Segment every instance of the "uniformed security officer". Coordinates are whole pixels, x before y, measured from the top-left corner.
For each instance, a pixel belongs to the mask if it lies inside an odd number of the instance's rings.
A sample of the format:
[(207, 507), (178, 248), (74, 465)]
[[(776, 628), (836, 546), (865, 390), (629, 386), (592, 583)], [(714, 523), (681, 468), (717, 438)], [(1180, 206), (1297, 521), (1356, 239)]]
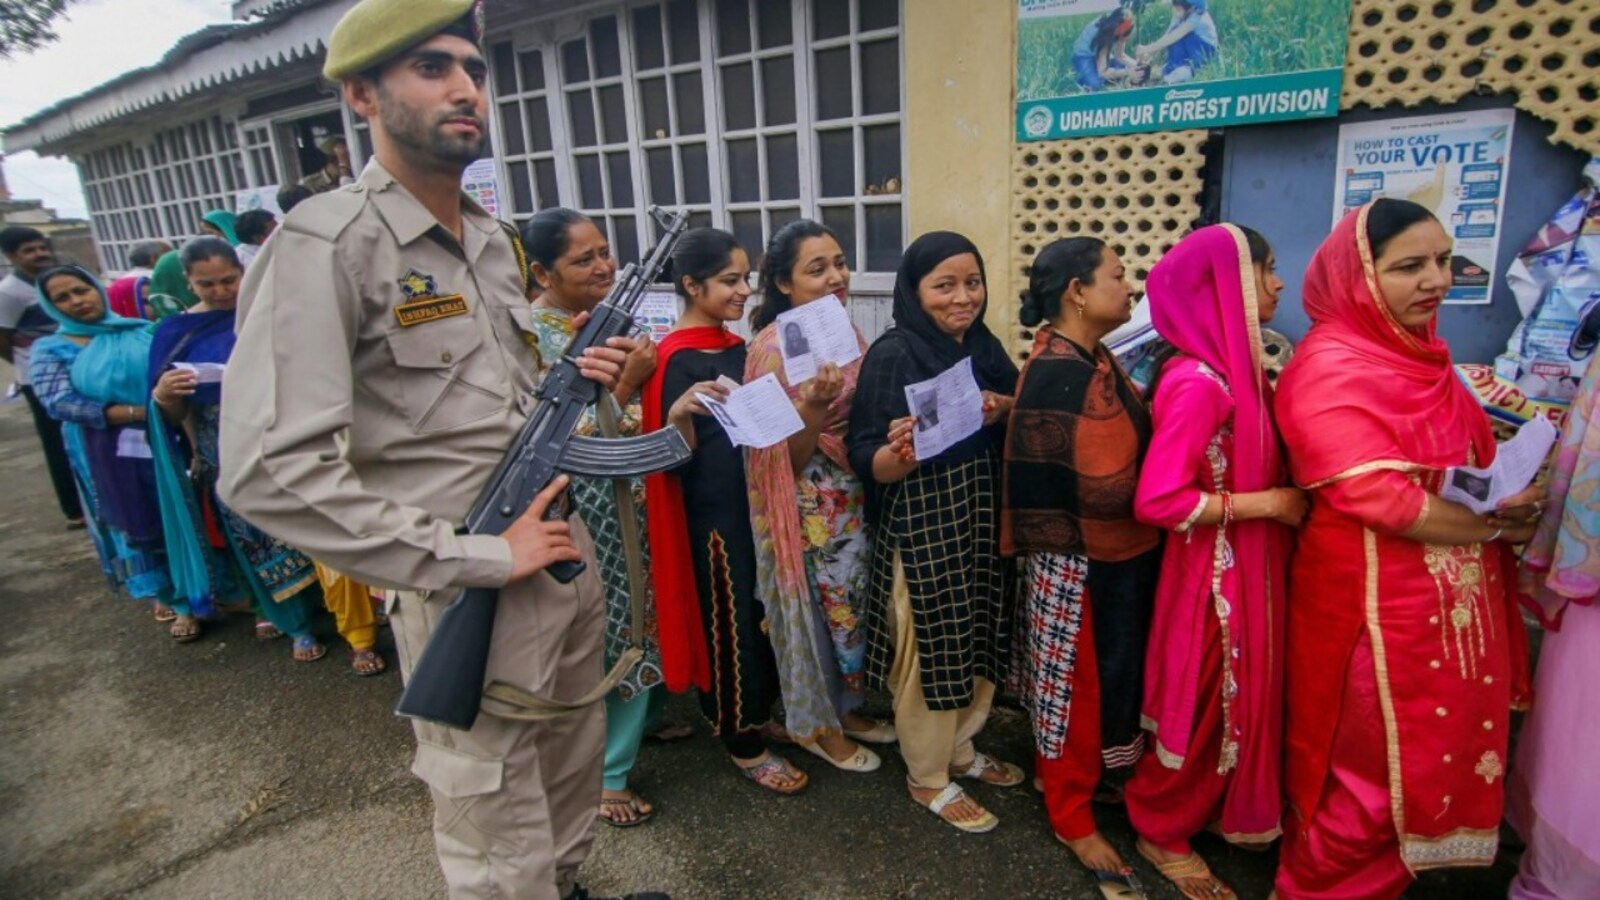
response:
[[(263, 529), (364, 581), (395, 589), (390, 612), (403, 675), (408, 675), (453, 587), (502, 587), (487, 675), (545, 697), (568, 700), (588, 692), (602, 677), (604, 604), (591, 544), (581, 522), (542, 522), (540, 516), (566, 483), (561, 478), (502, 536), (454, 533), (535, 403), (535, 359), (523, 335), (533, 329), (513, 244), (503, 228), (460, 190), (461, 173), (485, 146), (487, 97), (480, 14), (472, 0), (362, 0), (343, 16), (329, 39), (324, 75), (342, 82), (346, 102), (370, 123), (375, 155), (354, 185), (308, 199), (288, 214), (249, 272), (241, 294), (239, 338), (223, 391), (221, 490), (226, 503)], [(598, 704), (556, 719), (531, 724), (481, 715), (470, 732), (415, 722), (418, 749), (412, 769), (432, 789), (438, 855), (452, 898), (584, 898), (573, 879), (591, 844), (601, 785), (603, 714)], [(613, 384), (631, 342), (615, 338), (610, 347), (591, 350), (579, 369), (603, 386)], [(586, 574), (564, 586), (540, 571), (557, 560), (590, 560)]]

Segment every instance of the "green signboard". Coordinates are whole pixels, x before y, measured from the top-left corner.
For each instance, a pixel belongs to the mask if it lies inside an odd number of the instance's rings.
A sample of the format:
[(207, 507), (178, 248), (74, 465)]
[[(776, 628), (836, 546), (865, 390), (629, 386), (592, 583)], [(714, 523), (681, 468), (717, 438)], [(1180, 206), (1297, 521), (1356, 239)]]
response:
[(1332, 116), (1337, 114), (1350, 11), (1349, 0), (1017, 0), (1019, 21), (1016, 124), (1018, 140), (1025, 141), (1222, 126)]

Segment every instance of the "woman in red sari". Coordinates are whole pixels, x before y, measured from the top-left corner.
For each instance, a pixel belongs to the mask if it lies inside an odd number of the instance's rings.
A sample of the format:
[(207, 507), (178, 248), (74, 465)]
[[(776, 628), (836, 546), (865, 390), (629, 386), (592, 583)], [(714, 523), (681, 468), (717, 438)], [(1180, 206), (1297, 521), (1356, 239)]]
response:
[(1286, 786), (1290, 807), (1275, 890), (1279, 898), (1396, 898), (1422, 869), (1491, 863), (1498, 844), (1510, 709), (1526, 689), (1526, 637), (1508, 590), (1510, 547), (1531, 537), (1543, 489), (1529, 488), (1484, 516), (1439, 496), (1447, 467), (1490, 464), (1496, 451), (1487, 420), (1472, 394), (1455, 378), (1447, 346), (1437, 333), (1436, 313), (1451, 285), (1451, 239), (1429, 211), (1407, 201), (1379, 200), (1348, 215), (1318, 250), (1305, 276), (1305, 307), (1314, 325), (1280, 381), (1276, 406), (1293, 478), (1312, 495), (1312, 510), (1301, 533), (1290, 577), (1286, 663)]

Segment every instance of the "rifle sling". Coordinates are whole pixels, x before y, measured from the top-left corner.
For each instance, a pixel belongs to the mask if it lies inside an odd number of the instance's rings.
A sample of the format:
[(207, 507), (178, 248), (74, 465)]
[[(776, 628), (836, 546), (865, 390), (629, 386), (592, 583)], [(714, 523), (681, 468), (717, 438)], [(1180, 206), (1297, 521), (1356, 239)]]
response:
[[(630, 479), (614, 479), (612, 483), (618, 512), (618, 526), (628, 573), (631, 623), (630, 646), (616, 661), (599, 684), (581, 697), (571, 701), (550, 700), (504, 682), (496, 681), (485, 687), (481, 709), (485, 713), (504, 719), (534, 721), (554, 719), (598, 702), (621, 682), (645, 655), (642, 644), (644, 632), (644, 600), (647, 587), (642, 558), (642, 545)], [(609, 392), (602, 392), (602, 397), (595, 407), (598, 426), (603, 438), (619, 437), (617, 402)]]

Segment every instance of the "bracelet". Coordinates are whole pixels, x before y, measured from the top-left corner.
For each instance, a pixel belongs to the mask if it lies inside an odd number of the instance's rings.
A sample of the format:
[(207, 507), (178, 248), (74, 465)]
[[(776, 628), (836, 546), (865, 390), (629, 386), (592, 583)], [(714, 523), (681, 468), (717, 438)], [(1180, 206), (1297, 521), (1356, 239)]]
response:
[(1503, 533), (1503, 527), (1501, 528), (1497, 528), (1491, 536), (1481, 543), (1491, 543), (1500, 539)]
[(1232, 524), (1234, 517), (1233, 497), (1232, 492), (1222, 491), (1217, 495), (1222, 499), (1223, 514), (1221, 526), (1225, 531)]

